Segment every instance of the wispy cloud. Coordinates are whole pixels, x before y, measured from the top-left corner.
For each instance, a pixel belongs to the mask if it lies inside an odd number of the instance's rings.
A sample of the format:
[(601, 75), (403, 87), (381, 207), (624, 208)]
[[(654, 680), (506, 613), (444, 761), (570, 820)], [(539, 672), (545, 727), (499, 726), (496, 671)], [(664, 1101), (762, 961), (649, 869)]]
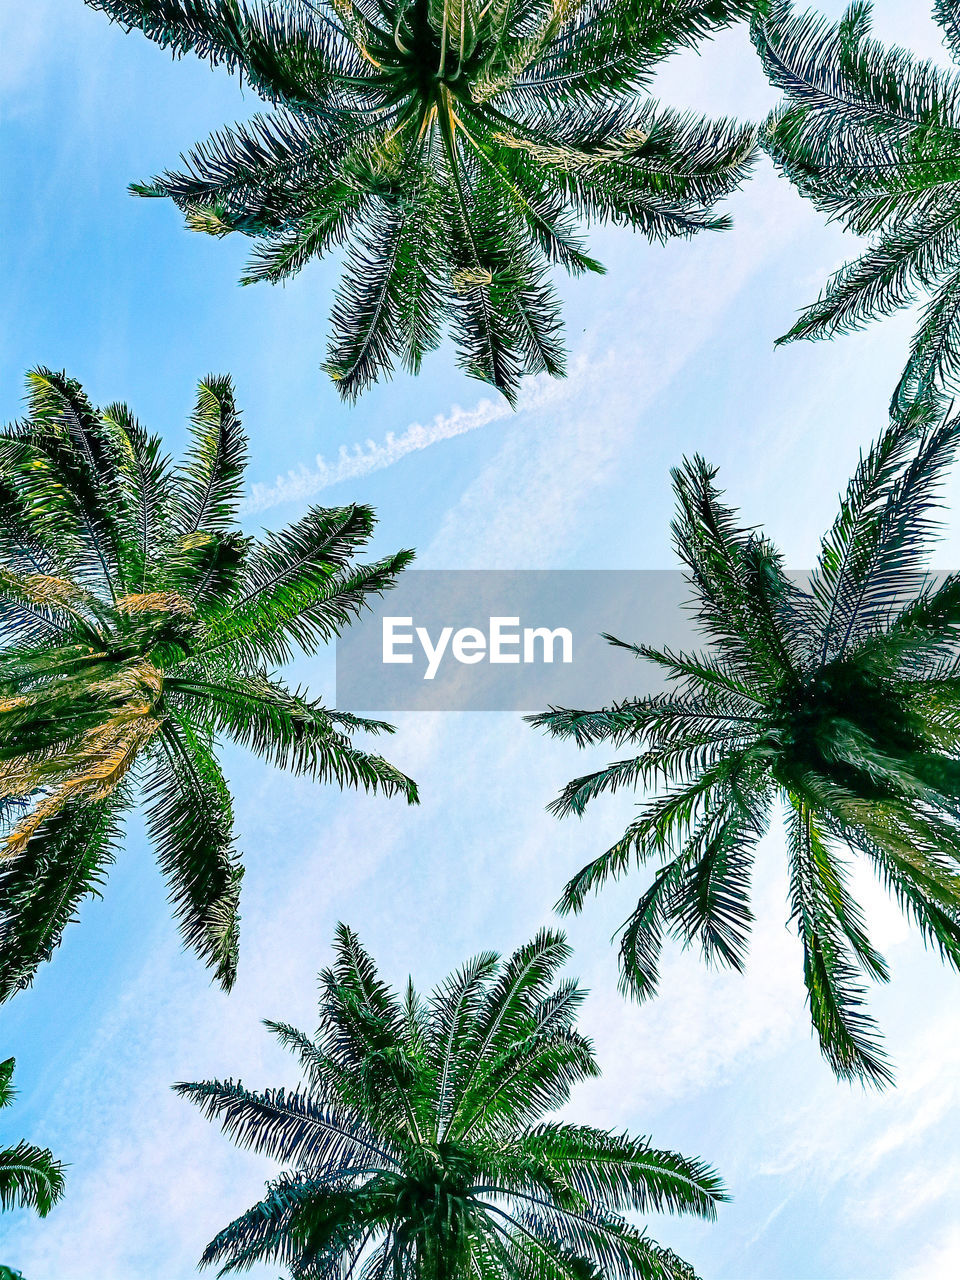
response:
[(922, 1251), (917, 1262), (898, 1274), (897, 1280), (953, 1280), (960, 1270), (960, 1226), (955, 1224), (948, 1227), (939, 1239)]
[[(504, 419), (536, 411), (566, 395), (564, 384), (544, 375), (530, 381), (521, 392), (516, 411), (503, 399), (483, 398), (470, 409), (455, 405), (447, 415), (438, 414), (427, 426), (415, 421), (400, 433), (391, 431), (380, 441), (369, 439), (361, 444), (342, 444), (334, 460), (329, 461), (319, 453), (312, 468), (304, 465), (281, 476), (271, 485), (259, 483), (253, 485), (244, 509), (245, 514), (255, 514), (287, 502), (301, 502), (341, 482), (361, 477), (390, 466), (405, 456)], [(573, 369), (570, 375), (575, 382), (578, 369)]]

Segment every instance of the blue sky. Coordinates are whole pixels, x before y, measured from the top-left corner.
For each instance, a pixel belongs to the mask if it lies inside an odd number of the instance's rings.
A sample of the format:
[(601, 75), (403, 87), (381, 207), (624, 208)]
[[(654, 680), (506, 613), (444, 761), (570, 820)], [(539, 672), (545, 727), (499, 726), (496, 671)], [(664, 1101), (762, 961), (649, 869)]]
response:
[[(212, 371), (233, 373), (253, 443), (248, 527), (279, 527), (313, 502), (370, 501), (381, 517), (377, 548), (417, 547), (420, 568), (670, 568), (668, 468), (697, 448), (719, 465), (729, 496), (778, 541), (793, 566), (808, 566), (860, 449), (880, 428), (911, 329), (909, 314), (834, 343), (773, 349), (772, 341), (854, 244), (802, 203), (765, 163), (732, 204), (736, 230), (658, 249), (622, 231), (596, 230), (591, 239), (609, 274), (565, 283), (572, 373), (567, 382), (529, 388), (517, 415), (457, 372), (448, 348), (429, 359), (419, 380), (400, 377), (345, 408), (319, 371), (336, 263), (315, 264), (287, 289), (236, 288), (245, 246), (188, 234), (167, 204), (130, 199), (125, 184), (157, 172), (210, 130), (257, 108), (232, 79), (190, 59), (178, 62), (73, 0), (38, 0), (0, 10), (5, 79), (2, 134), (4, 311), (0, 395), (4, 420), (18, 415), (24, 370), (37, 363), (67, 368), (100, 402), (123, 399), (176, 450), (198, 377)], [(555, 822), (543, 806), (589, 760), (539, 738), (514, 715), (446, 713), (399, 716), (389, 754), (422, 784), (422, 807), (313, 788), (231, 750), (226, 757), (246, 860), (240, 981), (228, 999), (180, 949), (141, 827), (135, 820), (102, 902), (90, 902), (35, 986), (0, 1011), (0, 1053), (17, 1055), (20, 1095), (9, 1133), (48, 1143), (70, 1164), (68, 1196), (45, 1223), (14, 1213), (0, 1222), (0, 1256), (34, 1280), (187, 1280), (209, 1236), (257, 1198), (273, 1166), (238, 1150), (168, 1089), (175, 1080), (237, 1075), (252, 1085), (294, 1083), (292, 1065), (260, 1028), (262, 1016), (313, 1026), (315, 983), (337, 919), (356, 926), (391, 978), (430, 985), (479, 948), (513, 949), (546, 920), (564, 878), (618, 834), (632, 808), (629, 796), (597, 804), (584, 822)], [(960, 1009), (957, 986), (867, 878), (860, 887), (895, 981), (872, 999), (898, 1069), (898, 1089), (879, 1096), (836, 1084), (810, 1041), (796, 937), (787, 929), (783, 851), (776, 830), (764, 843), (756, 891), (757, 927), (747, 976), (708, 973), (691, 954), (670, 953), (660, 999), (639, 1009), (618, 997), (611, 934), (641, 882), (625, 883), (568, 924), (578, 972), (592, 992), (583, 1015), (605, 1075), (576, 1094), (572, 1116), (637, 1131), (716, 1163), (735, 1196), (715, 1226), (657, 1219), (651, 1231), (691, 1259), (706, 1280), (939, 1280), (960, 1270)], [(773, 103), (742, 29), (666, 66), (658, 87), (665, 101), (756, 118)], [(877, 6), (878, 33), (934, 54), (938, 40), (924, 1), (888, 0)], [(293, 675), (332, 699), (332, 653), (296, 665)], [(956, 566), (960, 529), (950, 513), (937, 564)]]

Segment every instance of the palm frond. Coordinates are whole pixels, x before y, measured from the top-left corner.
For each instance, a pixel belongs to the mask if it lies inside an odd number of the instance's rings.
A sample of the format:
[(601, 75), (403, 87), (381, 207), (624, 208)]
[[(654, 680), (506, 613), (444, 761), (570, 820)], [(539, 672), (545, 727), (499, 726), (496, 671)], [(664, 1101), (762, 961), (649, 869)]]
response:
[(63, 1194), (65, 1183), (63, 1168), (49, 1150), (21, 1141), (14, 1147), (0, 1150), (0, 1211), (16, 1208), (31, 1208), (41, 1217), (45, 1217)]
[(200, 383), (196, 405), (191, 421), (192, 445), (177, 476), (177, 505), (176, 532), (181, 536), (189, 536), (201, 531), (219, 533), (233, 528), (242, 494), (242, 478), (247, 460), (247, 441), (236, 409), (232, 383), (229, 378), (209, 377)]
[(137, 28), (160, 46), (170, 49), (175, 58), (191, 51), (214, 65), (224, 65), (231, 71), (245, 75), (257, 92), (272, 102), (308, 103), (333, 82), (364, 75), (364, 63), (335, 22), (313, 23), (304, 7), (289, 4), (282, 7), (251, 5), (239, 0), (86, 0), (89, 5), (129, 29)]
[(801, 803), (795, 806), (795, 816), (788, 830), (791, 859), (791, 893), (793, 910), (804, 949), (804, 969), (812, 1019), (823, 1050), (838, 1076), (880, 1086), (892, 1082), (892, 1073), (879, 1043), (876, 1026), (863, 1009), (864, 991), (848, 951), (848, 932), (838, 918), (836, 902), (831, 903), (822, 892), (820, 873), (831, 861), (810, 810)]
[(524, 1157), (540, 1165), (569, 1185), (589, 1203), (602, 1204), (613, 1211), (672, 1212), (692, 1211), (707, 1219), (715, 1218), (717, 1205), (727, 1199), (720, 1177), (700, 1160), (692, 1160), (674, 1152), (654, 1149), (647, 1138), (635, 1138), (585, 1126), (551, 1123), (536, 1126), (521, 1136), (516, 1145)]
[[(872, 247), (830, 277), (818, 301), (806, 308), (781, 341), (827, 337), (857, 328), (912, 302), (920, 291), (934, 294), (914, 343), (897, 399), (901, 408), (952, 388), (958, 356), (955, 326), (960, 239), (956, 222), (960, 203), (960, 77), (899, 48), (886, 48), (870, 36), (871, 4), (857, 0), (835, 24), (811, 11), (799, 15), (786, 0), (759, 7), (753, 25), (754, 40), (771, 81), (785, 93), (785, 105), (768, 119), (760, 141), (779, 168), (814, 205), (858, 234), (875, 236)], [(948, 6), (937, 11), (949, 35)]]
[[(333, 307), (331, 343), (325, 368), (345, 397), (354, 400), (366, 386), (392, 371), (402, 334), (409, 340), (410, 330), (403, 320), (405, 303), (409, 308), (409, 299), (425, 305), (435, 289), (430, 276), (430, 243), (424, 234), (431, 221), (417, 210), (412, 200), (399, 194), (389, 201), (378, 201), (370, 208), (361, 230), (348, 250), (345, 272)], [(434, 322), (424, 333), (415, 332), (410, 359), (415, 366), (427, 344), (436, 346), (440, 335)]]
[(960, 423), (946, 419), (917, 439), (913, 422), (894, 421), (858, 465), (831, 532), (825, 538), (810, 589), (817, 606), (821, 660), (843, 655), (849, 643), (903, 609), (925, 584), (925, 562), (936, 525), (933, 518), (947, 467), (952, 463), (960, 434)]
[[(300, 691), (292, 693), (276, 680), (269, 679), (265, 673), (236, 675), (222, 667), (193, 676), (186, 674), (174, 676), (166, 684), (167, 696), (189, 709), (189, 718), (207, 725), (216, 736), (225, 734), (276, 766), (318, 781), (382, 791), (388, 796), (401, 790), (413, 804), (417, 797), (416, 784), (382, 758), (359, 749), (338, 726), (340, 719), (317, 701), (311, 701)], [(359, 729), (366, 727), (363, 721), (356, 722)]]
[(33, 982), (39, 964), (50, 959), (60, 943), (65, 927), (74, 920), (82, 899), (99, 895), (108, 868), (112, 864), (120, 838), (124, 796), (115, 792), (113, 798), (97, 804), (70, 803), (45, 822), (16, 857), (0, 862), (0, 1001), (6, 1000)]
[(44, 478), (50, 477), (59, 491), (55, 498), (48, 485), (46, 492), (68, 519), (72, 516), (75, 545), (82, 550), (88, 571), (97, 587), (115, 598), (125, 593), (119, 509), (121, 498), (122, 443), (110, 422), (97, 414), (77, 382), (62, 374), (41, 367), (27, 374), (32, 443), (45, 460), (39, 468)]
[(256, 1093), (245, 1089), (240, 1082), (227, 1081), (175, 1085), (176, 1092), (198, 1105), (209, 1119), (218, 1121), (224, 1131), (238, 1146), (251, 1149), (285, 1163), (299, 1162), (314, 1169), (375, 1166), (386, 1170), (397, 1163), (395, 1157), (360, 1118), (318, 1104), (308, 1095), (281, 1089)]
[(164, 585), (154, 577), (162, 556), (167, 551), (173, 524), (173, 481), (170, 458), (162, 452), (162, 444), (158, 437), (149, 435), (124, 404), (109, 405), (103, 412), (104, 418), (111, 423), (127, 445), (121, 475), (124, 521), (124, 557), (128, 564), (127, 583), (131, 591), (146, 592), (149, 588)]
[(145, 783), (147, 823), (156, 854), (169, 884), (169, 899), (180, 924), (183, 941), (213, 969), (220, 986), (229, 991), (235, 979), (238, 952), (239, 896), (243, 870), (234, 846), (232, 802), (226, 784), (212, 751), (186, 720), (176, 720), (165, 725)]
[(346, 508), (312, 508), (301, 520), (278, 533), (267, 533), (249, 557), (228, 614), (213, 624), (209, 641), (201, 647), (201, 655), (227, 649), (230, 654), (242, 653), (251, 661), (281, 663), (291, 658), (295, 647), (308, 651), (336, 635), (358, 615), (367, 597), (389, 589), (413, 555), (405, 551), (356, 570), (351, 563), (356, 552), (369, 539), (375, 520), (370, 507), (353, 506)]
[(960, 60), (960, 11), (955, 0), (934, 0), (934, 6), (933, 10), (935, 19), (942, 28), (946, 42), (955, 61)]

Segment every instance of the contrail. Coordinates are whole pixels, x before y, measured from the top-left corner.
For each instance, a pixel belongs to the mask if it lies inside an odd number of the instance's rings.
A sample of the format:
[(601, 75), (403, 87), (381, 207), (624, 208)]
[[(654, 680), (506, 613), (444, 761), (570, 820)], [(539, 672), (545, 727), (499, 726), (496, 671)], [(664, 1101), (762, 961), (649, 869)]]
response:
[[(380, 441), (369, 439), (363, 444), (341, 445), (335, 460), (328, 461), (323, 455), (317, 455), (313, 468), (304, 465), (281, 476), (272, 485), (254, 483), (243, 507), (244, 514), (254, 514), (287, 502), (303, 501), (336, 484), (386, 468), (408, 454), (512, 416), (514, 412), (506, 401), (484, 398), (468, 410), (456, 405), (449, 414), (436, 416), (430, 424), (413, 423), (400, 433), (390, 432)], [(520, 394), (516, 412), (536, 410), (564, 394), (564, 383), (544, 375), (532, 380)]]

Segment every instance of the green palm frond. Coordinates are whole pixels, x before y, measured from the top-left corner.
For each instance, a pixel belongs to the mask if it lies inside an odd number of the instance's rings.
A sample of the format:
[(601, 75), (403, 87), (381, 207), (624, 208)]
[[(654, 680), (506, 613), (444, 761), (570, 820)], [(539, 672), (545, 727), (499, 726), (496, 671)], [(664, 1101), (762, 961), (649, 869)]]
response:
[(152, 758), (144, 789), (148, 829), (162, 870), (170, 887), (169, 897), (186, 945), (195, 951), (213, 970), (220, 985), (228, 991), (235, 980), (238, 955), (239, 897), (243, 870), (234, 847), (232, 800), (212, 750), (188, 723), (173, 715), (160, 734), (161, 750)]
[(849, 644), (886, 622), (910, 603), (925, 586), (929, 545), (938, 528), (935, 519), (945, 472), (955, 455), (960, 423), (949, 419), (933, 425), (918, 444), (913, 424), (893, 423), (861, 461), (850, 484), (833, 527), (824, 540), (810, 591), (816, 601), (816, 619), (822, 630), (822, 657), (841, 657)]
[(347, 400), (400, 366), (414, 374), (449, 330), (465, 373), (496, 386), (513, 403), (524, 375), (565, 373), (563, 323), (549, 268), (557, 263), (574, 274), (603, 268), (585, 251), (582, 230), (590, 222), (626, 224), (655, 242), (730, 225), (715, 207), (747, 179), (757, 136), (751, 126), (672, 112), (649, 99), (649, 87), (662, 60), (751, 15), (754, 0), (493, 0), (378, 0), (371, 4), (315, 0), (86, 0), (90, 6), (180, 57), (189, 52), (243, 78), (272, 111), (214, 133), (189, 153), (182, 168), (130, 186), (135, 195), (172, 199), (191, 229), (213, 235), (243, 234), (256, 244), (242, 282), (283, 281), (332, 249), (345, 249), (342, 280), (335, 297), (325, 369)]
[(389, 589), (413, 557), (413, 551), (403, 551), (368, 565), (356, 565), (354, 557), (371, 536), (375, 519), (370, 508), (355, 506), (347, 508), (311, 508), (303, 518), (278, 533), (268, 532), (248, 553), (229, 606), (210, 626), (208, 636), (201, 643), (202, 657), (223, 662), (236, 656), (248, 661), (258, 656), (278, 665), (288, 661), (298, 648), (312, 651), (335, 636), (360, 614), (368, 598)]
[(297, 653), (313, 653), (354, 621), (370, 598), (391, 588), (413, 553), (404, 551), (366, 565), (356, 559), (371, 537), (376, 518), (368, 507), (313, 508), (294, 526), (256, 539), (236, 528), (248, 448), (229, 378), (210, 377), (200, 384), (186, 460), (177, 467), (123, 404), (99, 412), (67, 376), (41, 369), (30, 375), (27, 419), (0, 432), (0, 640), (0, 1001), (31, 982), (40, 963), (51, 956), (83, 899), (99, 892), (120, 840), (123, 815), (141, 799), (183, 937), (228, 989), (236, 975), (241, 864), (232, 833), (232, 801), (215, 749), (228, 736), (272, 763), (321, 781), (417, 800), (416, 786), (402, 771), (356, 742), (356, 734), (391, 732), (390, 725), (337, 712), (284, 684), (277, 669)]
[(935, 19), (943, 31), (945, 40), (952, 55), (956, 57), (960, 50), (960, 8), (955, 0), (934, 0), (933, 11)]
[(695, 1211), (711, 1221), (716, 1215), (717, 1205), (727, 1199), (717, 1174), (701, 1161), (651, 1147), (650, 1141), (569, 1124), (545, 1123), (528, 1130), (517, 1142), (518, 1171), (527, 1160), (544, 1175), (555, 1177), (590, 1202), (600, 1200), (616, 1211), (663, 1212)]
[(627, 1219), (627, 1213), (691, 1213), (711, 1221), (727, 1195), (717, 1174), (703, 1161), (653, 1147), (647, 1139), (543, 1118), (566, 1103), (575, 1084), (598, 1073), (590, 1044), (574, 1026), (584, 993), (574, 980), (557, 981), (570, 950), (561, 934), (545, 930), (507, 959), (484, 952), (447, 977), (424, 1001), (409, 981), (402, 996), (387, 985), (355, 933), (341, 924), (336, 931), (334, 963), (320, 975), (319, 1030), (313, 1038), (284, 1024), (267, 1024), (298, 1057), (307, 1081), (302, 1089), (253, 1091), (232, 1080), (175, 1086), (238, 1144), (286, 1165), (259, 1202), (212, 1239), (201, 1260), (231, 1274), (259, 1262), (282, 1266), (295, 1278), (391, 1275), (415, 1280), (598, 1280), (602, 1275), (627, 1280), (697, 1280), (692, 1268)]
[(41, 1217), (45, 1216), (62, 1195), (64, 1183), (61, 1167), (49, 1151), (21, 1141), (16, 1147), (0, 1150), (0, 1211), (18, 1207), (34, 1209)]
[(76, 918), (76, 910), (85, 898), (100, 895), (109, 867), (114, 861), (121, 835), (122, 792), (96, 806), (73, 802), (47, 820), (18, 856), (0, 861), (0, 1000), (6, 1000), (31, 983), (40, 964), (51, 958), (61, 941), (64, 928)]
[(12, 1082), (15, 1069), (15, 1059), (11, 1058), (0, 1062), (0, 1110), (11, 1105), (16, 1095), (16, 1091)]
[(236, 676), (228, 666), (211, 666), (209, 670), (194, 678), (185, 672), (167, 681), (167, 695), (173, 705), (189, 708), (190, 716), (205, 724), (216, 737), (228, 736), (276, 766), (321, 781), (393, 794), (401, 790), (412, 803), (416, 793), (410, 781), (383, 758), (358, 749), (343, 728), (393, 733), (392, 725), (336, 714), (299, 691), (291, 693), (282, 683), (262, 673)]
[(349, 245), (342, 283), (336, 295), (332, 315), (333, 338), (325, 367), (343, 396), (354, 398), (364, 387), (392, 369), (394, 357), (399, 357), (407, 371), (418, 372), (424, 354), (438, 346), (442, 336), (439, 318), (445, 301), (438, 268), (443, 252), (438, 226), (445, 200), (430, 169), (416, 157), (409, 173), (396, 176), (397, 189), (392, 200), (373, 200)]
[[(63, 1196), (65, 1184), (64, 1167), (48, 1150), (20, 1140), (15, 1147), (0, 1148), (0, 1212), (16, 1208), (31, 1208), (41, 1217), (45, 1217)], [(14, 1100), (16, 1092), (12, 1084), (16, 1059), (9, 1058), (0, 1063), (0, 1110), (10, 1106)]]
[(885, 1083), (893, 1081), (891, 1071), (879, 1043), (876, 1026), (863, 1009), (865, 994), (855, 955), (851, 954), (849, 932), (843, 920), (836, 876), (830, 865), (830, 856), (810, 809), (801, 801), (795, 804), (793, 820), (788, 827), (788, 844), (791, 860), (791, 903), (804, 951), (804, 974), (812, 1021), (827, 1060), (839, 1077)]
[[(118, 517), (121, 487), (122, 443), (112, 421), (97, 414), (77, 382), (60, 373), (41, 368), (28, 373), (28, 414), (32, 429), (25, 453), (14, 464), (13, 473), (28, 486), (34, 506), (48, 505), (57, 511), (51, 518), (60, 526), (61, 548), (68, 539), (73, 548), (74, 574), (82, 573), (94, 588), (109, 594), (114, 601), (126, 588), (123, 575), (122, 538)], [(37, 461), (36, 477), (32, 480), (25, 474)]]
[(128, 445), (121, 463), (121, 472), (124, 557), (129, 563), (128, 579), (131, 592), (143, 593), (167, 584), (149, 580), (153, 548), (169, 540), (174, 517), (175, 490), (169, 457), (162, 452), (162, 444), (158, 437), (149, 435), (124, 404), (115, 404), (107, 407), (102, 413)]
[(851, 891), (847, 852), (864, 858), (928, 943), (956, 968), (960, 959), (960, 654), (957, 641), (960, 587), (955, 574), (935, 579), (927, 568), (943, 481), (960, 443), (960, 420), (938, 417), (931, 399), (897, 415), (857, 466), (809, 581), (802, 584), (786, 575), (778, 552), (721, 500), (713, 469), (695, 457), (673, 472), (677, 506), (672, 532), (691, 588), (693, 612), (710, 649), (689, 654), (606, 638), (642, 660), (655, 663), (673, 686), (667, 692), (591, 710), (554, 708), (528, 719), (536, 726), (585, 748), (608, 742), (626, 755), (568, 784), (549, 808), (558, 815), (579, 814), (597, 797), (627, 786), (648, 793), (620, 840), (572, 877), (558, 904), (561, 911), (581, 911), (589, 894), (636, 868), (653, 864), (653, 875), (620, 934), (622, 988), (640, 1000), (657, 992), (662, 948), (668, 939), (699, 948), (706, 962), (744, 969), (752, 923), (752, 862), (778, 800), (787, 817), (792, 919), (801, 938), (811, 1018), (824, 1055), (838, 1076), (883, 1086), (893, 1077), (876, 1028), (865, 1009), (867, 983), (888, 980), (887, 965), (870, 941), (862, 911)]
[[(836, 24), (811, 11), (800, 13), (786, 0), (759, 7), (753, 26), (754, 40), (771, 82), (784, 93), (784, 104), (768, 118), (760, 142), (798, 191), (823, 211), (857, 233), (874, 237), (870, 248), (832, 275), (817, 302), (807, 307), (781, 341), (828, 337), (853, 330), (927, 295), (931, 296), (894, 401), (898, 409), (953, 391), (960, 362), (960, 77), (900, 48), (887, 48), (870, 36), (872, 10), (868, 0), (856, 0)], [(956, 6), (945, 1), (935, 7), (952, 55), (958, 54)]]
[(371, 1162), (386, 1169), (398, 1164), (397, 1157), (361, 1116), (347, 1116), (329, 1106), (318, 1105), (309, 1095), (286, 1090), (267, 1090), (264, 1094), (252, 1093), (233, 1081), (193, 1085), (178, 1085), (177, 1092), (200, 1105), (207, 1118), (219, 1121), (224, 1131), (241, 1147), (247, 1147), (284, 1163), (310, 1161), (320, 1143), (333, 1162)]
[(227, 532), (235, 527), (242, 492), (243, 476), (247, 461), (247, 444), (234, 401), (233, 389), (229, 377), (209, 377), (200, 384), (197, 402), (191, 422), (193, 440), (184, 463), (176, 477), (177, 510), (174, 525), (177, 534), (182, 537), (194, 536), (201, 530), (208, 534)]

